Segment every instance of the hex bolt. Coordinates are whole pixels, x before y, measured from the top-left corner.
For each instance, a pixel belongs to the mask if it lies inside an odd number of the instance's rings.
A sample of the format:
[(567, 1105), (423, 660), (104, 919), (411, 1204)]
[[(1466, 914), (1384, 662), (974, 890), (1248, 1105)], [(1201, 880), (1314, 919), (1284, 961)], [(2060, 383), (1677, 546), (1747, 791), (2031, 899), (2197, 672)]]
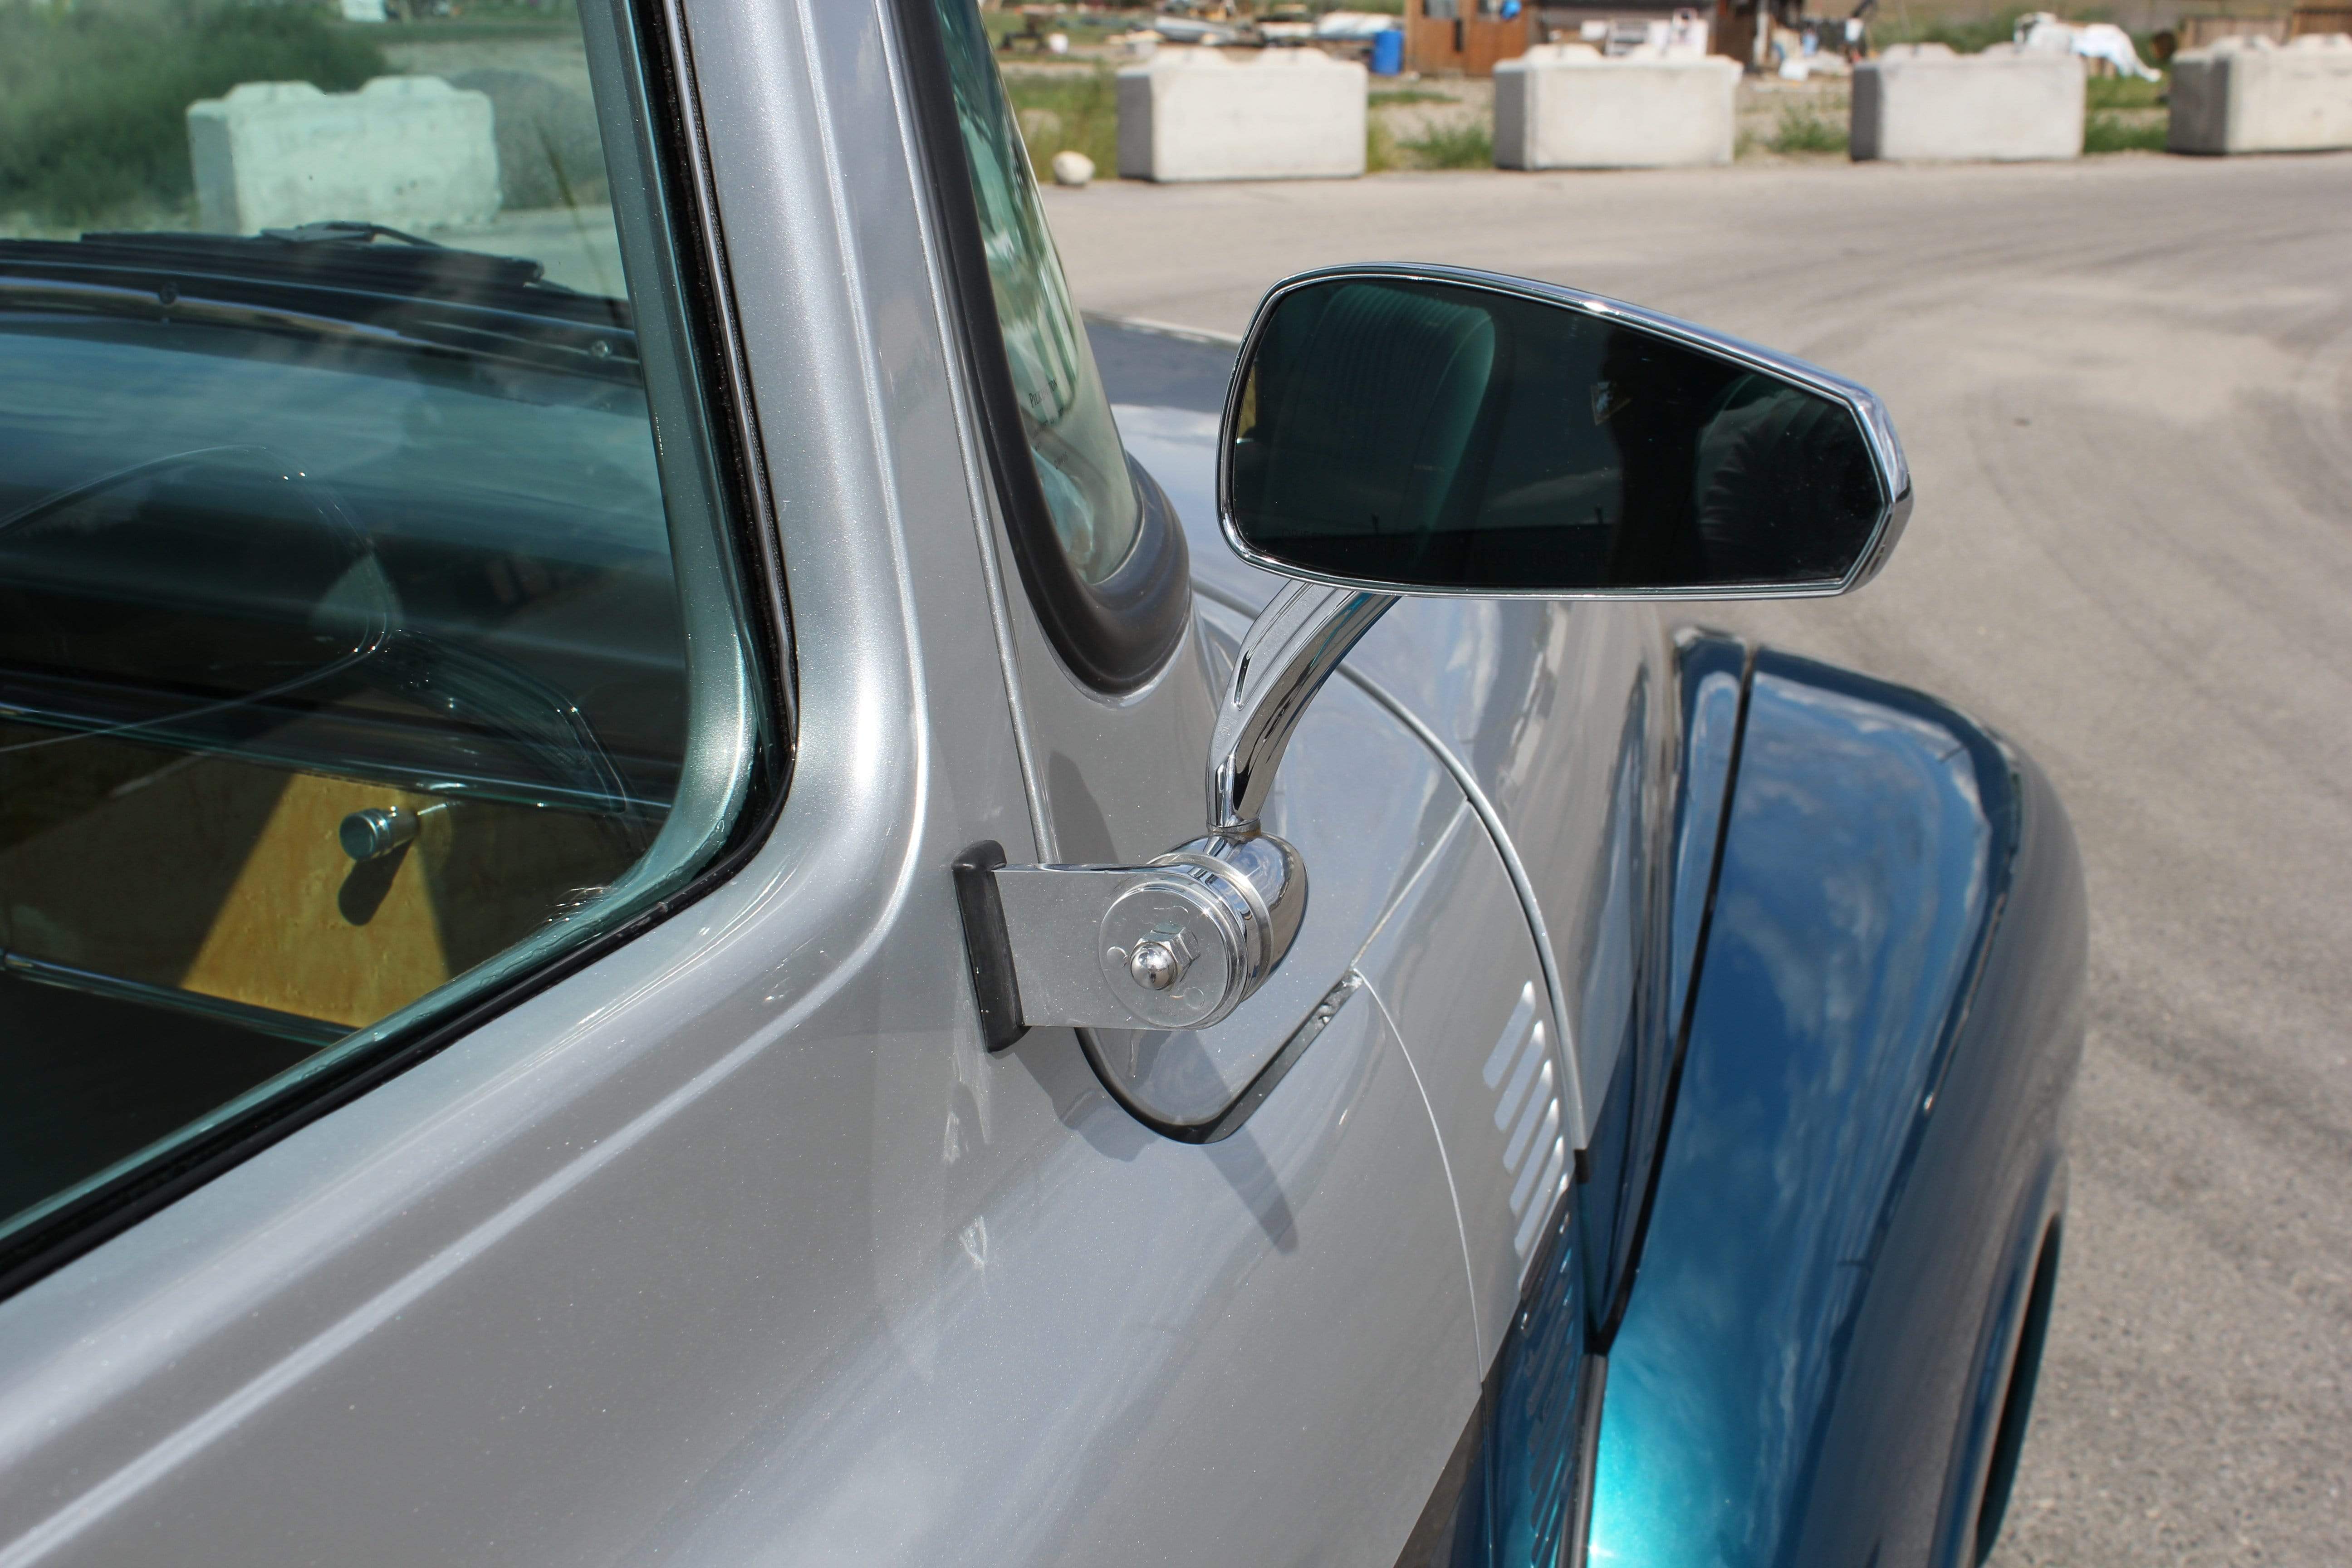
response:
[(1129, 959), (1129, 971), (1134, 981), (1145, 989), (1155, 992), (1167, 991), (1181, 978), (1185, 965), (1167, 942), (1148, 940), (1137, 944)]

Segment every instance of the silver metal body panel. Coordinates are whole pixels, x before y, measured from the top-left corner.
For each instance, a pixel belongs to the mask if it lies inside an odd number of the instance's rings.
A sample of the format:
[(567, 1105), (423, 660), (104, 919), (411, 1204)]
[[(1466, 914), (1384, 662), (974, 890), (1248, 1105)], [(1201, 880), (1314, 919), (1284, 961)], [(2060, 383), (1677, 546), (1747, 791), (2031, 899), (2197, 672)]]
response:
[(1522, 1279), (1569, 1180), (1561, 1084), (1539, 970), (1519, 907), (1482, 824), (1468, 813), (1365, 953), (1363, 966), (1412, 1060), (1442, 1138), (1461, 1215), (1475, 1298), (1482, 1364), (1494, 1355), (1519, 1302)]
[[(1344, 671), (1408, 710), (1492, 811), (1528, 884), (1556, 984), (1548, 985), (1571, 1149), (1584, 1146), (1623, 1051), (1633, 979), (1628, 965), (1642, 952), (1654, 911), (1647, 884), (1628, 879), (1627, 850), (1657, 851), (1669, 831), (1673, 781), (1672, 646), (1658, 608), (1646, 604), (1412, 597), (1391, 611), (1354, 647)], [(1185, 521), (1202, 591), (1255, 612), (1285, 580), (1249, 565), (1221, 546), (1214, 506), (1217, 416), (1202, 412), (1125, 406), (1118, 410), (1124, 439), (1165, 487)]]
[[(1379, 946), (1358, 958), (1422, 1037), (1409, 1057), (1371, 990), (1360, 988), (1239, 1133), (1206, 1147), (1157, 1138), (1110, 1101), (1066, 1030), (1041, 1029), (995, 1058), (980, 1045), (948, 865), (980, 837), (1031, 860), (1153, 853), (1196, 829), (1209, 727), (1207, 647), (1120, 704), (1054, 687), (984, 512), (930, 268), (887, 26), (874, 5), (689, 5), (714, 184), (793, 612), (800, 747), (775, 834), (734, 879), (668, 921), (0, 1305), (0, 1564), (796, 1563), (1389, 1562), (1475, 1405), (1496, 1287), (1475, 1277), (1423, 1075), (1451, 1086), (1465, 1051), (1482, 1057), (1527, 977), (1508, 965), (1461, 1041), (1383, 977)], [(1320, 856), (1330, 932), (1293, 951), (1303, 1004), (1269, 984), (1255, 1026), (1282, 1038), (1329, 988), (1418, 865), (1409, 921), (1525, 941), (1507, 878), (1433, 869), (1492, 848), (1435, 761), (1362, 693), (1334, 686), (1302, 731), (1285, 784), (1330, 796), (1269, 810)], [(1502, 750), (1507, 694), (1542, 685), (1499, 649), (1500, 625), (1477, 654), (1498, 672), (1460, 678)], [(1505, 799), (1562, 779), (1486, 758)]]

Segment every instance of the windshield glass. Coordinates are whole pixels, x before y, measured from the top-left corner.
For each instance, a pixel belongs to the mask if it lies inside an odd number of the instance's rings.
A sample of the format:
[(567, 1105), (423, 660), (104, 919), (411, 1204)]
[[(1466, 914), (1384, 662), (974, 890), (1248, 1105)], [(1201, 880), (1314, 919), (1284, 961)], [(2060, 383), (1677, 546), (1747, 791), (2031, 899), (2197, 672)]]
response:
[(1028, 156), (989, 47), (982, 19), (970, 0), (938, 0), (960, 128), (970, 168), (999, 324), (1030, 453), (1062, 548), (1083, 580), (1099, 584), (1113, 575), (1133, 549), (1140, 526), (1139, 508), (1106, 394), (1049, 234)]
[(613, 190), (653, 192), (656, 169), (608, 179), (608, 158), (639, 161), (625, 25), (562, 1), (462, 26), (448, 6), (92, 4), (0, 9), (0, 1242), (357, 1050), (373, 1048), (675, 889), (720, 843), (763, 751), (754, 674), (656, 196), (614, 211)]

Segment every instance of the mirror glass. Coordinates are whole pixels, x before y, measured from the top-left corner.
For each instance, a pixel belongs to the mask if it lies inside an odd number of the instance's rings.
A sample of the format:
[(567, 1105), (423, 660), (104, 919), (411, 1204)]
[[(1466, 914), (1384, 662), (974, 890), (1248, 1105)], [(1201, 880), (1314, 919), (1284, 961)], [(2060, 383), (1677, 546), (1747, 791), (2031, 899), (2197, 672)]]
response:
[(1276, 568), (1402, 589), (1506, 593), (1784, 591), (1839, 586), (1868, 550), (1888, 505), (1858, 416), (1841, 398), (1612, 316), (1543, 299), (1424, 279), (1349, 276), (1307, 283), (1279, 296), (1261, 321), (1230, 418), (1226, 502), (1238, 542)]

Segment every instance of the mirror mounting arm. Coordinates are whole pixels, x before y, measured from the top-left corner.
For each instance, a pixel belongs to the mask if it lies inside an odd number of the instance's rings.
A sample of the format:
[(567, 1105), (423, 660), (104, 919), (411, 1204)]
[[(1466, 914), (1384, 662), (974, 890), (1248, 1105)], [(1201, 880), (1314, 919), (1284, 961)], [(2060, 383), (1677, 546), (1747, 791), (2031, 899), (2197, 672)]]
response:
[(1356, 642), (1398, 600), (1387, 594), (1292, 581), (1285, 584), (1245, 633), (1213, 732), (1209, 771), (1208, 832), (1141, 866), (1007, 866), (995, 845), (974, 846), (954, 867), (969, 963), (987, 1046), (1001, 1050), (1037, 1026), (1134, 1029), (1201, 1029), (1223, 1021), (1271, 975), (1290, 948), (1305, 915), (1308, 879), (1296, 848), (1258, 826), (1279, 763), (1310, 701)]
[(1360, 637), (1399, 600), (1397, 595), (1296, 580), (1286, 583), (1257, 617), (1244, 637), (1212, 736), (1208, 818), (1213, 833), (1253, 834), (1287, 745), (1314, 696)]

